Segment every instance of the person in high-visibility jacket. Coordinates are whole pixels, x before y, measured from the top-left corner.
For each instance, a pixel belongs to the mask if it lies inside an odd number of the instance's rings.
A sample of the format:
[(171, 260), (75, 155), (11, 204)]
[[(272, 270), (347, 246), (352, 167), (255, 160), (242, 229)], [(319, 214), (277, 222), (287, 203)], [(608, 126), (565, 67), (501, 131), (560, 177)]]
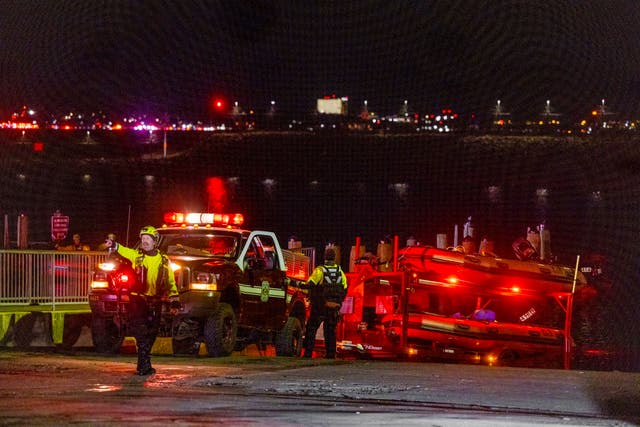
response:
[(325, 322), (323, 328), (325, 344), (325, 358), (333, 359), (336, 355), (336, 330), (340, 309), (346, 295), (347, 287), (347, 279), (341, 268), (335, 263), (336, 253), (334, 249), (330, 248), (325, 251), (324, 258), (324, 264), (315, 268), (306, 284), (311, 302), (311, 313), (307, 323), (303, 345), (304, 349), (303, 357), (312, 357), (317, 331), (321, 323)]
[(144, 226), (140, 232), (140, 243), (138, 249), (129, 248), (119, 244), (111, 239), (107, 239), (106, 245), (114, 252), (131, 262), (136, 274), (136, 284), (131, 288), (129, 303), (129, 324), (138, 347), (137, 374), (141, 376), (152, 375), (155, 371), (151, 364), (150, 354), (158, 333), (160, 322), (163, 301), (169, 300), (171, 313), (175, 316), (180, 306), (174, 274), (167, 256), (159, 252), (158, 245), (160, 236), (156, 228), (151, 226)]

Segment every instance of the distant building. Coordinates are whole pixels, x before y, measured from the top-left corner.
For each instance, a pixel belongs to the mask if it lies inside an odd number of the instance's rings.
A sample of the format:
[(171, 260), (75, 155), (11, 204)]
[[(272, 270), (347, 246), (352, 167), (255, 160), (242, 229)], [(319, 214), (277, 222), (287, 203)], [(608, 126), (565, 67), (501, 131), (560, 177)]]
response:
[(317, 99), (317, 114), (324, 114), (339, 115), (346, 116), (348, 113), (348, 98), (346, 97), (337, 98), (335, 96), (331, 97), (326, 97)]

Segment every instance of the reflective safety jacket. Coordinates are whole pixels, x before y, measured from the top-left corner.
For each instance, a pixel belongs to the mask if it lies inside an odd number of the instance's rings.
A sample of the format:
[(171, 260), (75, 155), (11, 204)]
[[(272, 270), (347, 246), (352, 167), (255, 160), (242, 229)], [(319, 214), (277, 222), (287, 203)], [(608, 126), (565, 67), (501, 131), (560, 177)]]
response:
[(178, 292), (174, 274), (167, 256), (157, 251), (153, 256), (144, 254), (141, 250), (132, 249), (118, 244), (117, 249), (117, 253), (131, 262), (133, 267), (136, 272), (136, 279), (140, 286), (136, 286), (135, 292), (143, 295), (160, 297), (167, 296), (177, 296)]
[(336, 302), (341, 304), (346, 296), (347, 286), (347, 278), (340, 266), (334, 263), (326, 263), (315, 268), (307, 283), (310, 290), (310, 296), (312, 303)]

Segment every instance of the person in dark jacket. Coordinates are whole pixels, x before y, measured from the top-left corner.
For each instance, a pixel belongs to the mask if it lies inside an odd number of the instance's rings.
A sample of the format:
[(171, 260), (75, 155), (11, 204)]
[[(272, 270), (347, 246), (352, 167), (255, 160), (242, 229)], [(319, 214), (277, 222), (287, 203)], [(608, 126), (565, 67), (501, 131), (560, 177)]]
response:
[(336, 330), (340, 309), (346, 295), (347, 281), (345, 274), (335, 261), (336, 253), (332, 247), (325, 251), (324, 258), (324, 264), (315, 268), (307, 283), (311, 305), (311, 313), (307, 323), (303, 345), (304, 349), (303, 357), (312, 357), (317, 331), (321, 323), (324, 322), (325, 358), (336, 358)]

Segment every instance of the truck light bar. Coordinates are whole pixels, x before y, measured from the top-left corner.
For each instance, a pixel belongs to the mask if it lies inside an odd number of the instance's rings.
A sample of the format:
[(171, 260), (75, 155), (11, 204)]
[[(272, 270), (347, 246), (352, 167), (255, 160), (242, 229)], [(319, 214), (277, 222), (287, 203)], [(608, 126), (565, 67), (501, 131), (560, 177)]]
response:
[(184, 213), (182, 212), (167, 212), (164, 216), (164, 222), (168, 224), (183, 225), (199, 225), (222, 226), (231, 226), (240, 227), (244, 222), (244, 218), (242, 214), (238, 213), (233, 214), (215, 213), (191, 212)]

